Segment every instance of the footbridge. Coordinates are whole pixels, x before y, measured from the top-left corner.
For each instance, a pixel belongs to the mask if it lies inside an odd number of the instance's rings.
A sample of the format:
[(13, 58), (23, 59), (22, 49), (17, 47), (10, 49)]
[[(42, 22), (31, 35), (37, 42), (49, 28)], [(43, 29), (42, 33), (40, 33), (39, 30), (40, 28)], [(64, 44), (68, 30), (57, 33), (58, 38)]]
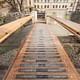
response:
[[(68, 56), (66, 52), (62, 46), (59, 40), (52, 30), (50, 26), (49, 24), (48, 26), (48, 22), (44, 23), (34, 22), (36, 23), (32, 23), (32, 28), (29, 33), (28, 36), (25, 37), (24, 40), (19, 49), (16, 56), (11, 64), (8, 69), (3, 79), (4, 80), (80, 80), (80, 76), (75, 67)], [(0, 43), (1, 43), (5, 40), (17, 30), (22, 27), (25, 23), (28, 23), (28, 21), (33, 19), (35, 17), (33, 16), (27, 16), (29, 17), (25, 17), (12, 22), (4, 25), (2, 26), (0, 26)], [(61, 25), (66, 29), (68, 30), (73, 34), (79, 39), (80, 39), (80, 25), (76, 23), (62, 19), (56, 17), (50, 16), (48, 15), (46, 19), (49, 18), (50, 18), (54, 21), (58, 22)]]

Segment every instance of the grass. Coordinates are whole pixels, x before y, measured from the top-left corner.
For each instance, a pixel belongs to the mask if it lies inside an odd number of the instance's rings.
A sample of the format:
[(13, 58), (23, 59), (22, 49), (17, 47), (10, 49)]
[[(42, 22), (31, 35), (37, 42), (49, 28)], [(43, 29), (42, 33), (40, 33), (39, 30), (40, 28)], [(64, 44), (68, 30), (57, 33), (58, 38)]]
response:
[(65, 18), (67, 20), (69, 20), (69, 15), (65, 15), (64, 19)]
[(3, 24), (4, 18), (5, 18), (0, 12), (0, 25)]

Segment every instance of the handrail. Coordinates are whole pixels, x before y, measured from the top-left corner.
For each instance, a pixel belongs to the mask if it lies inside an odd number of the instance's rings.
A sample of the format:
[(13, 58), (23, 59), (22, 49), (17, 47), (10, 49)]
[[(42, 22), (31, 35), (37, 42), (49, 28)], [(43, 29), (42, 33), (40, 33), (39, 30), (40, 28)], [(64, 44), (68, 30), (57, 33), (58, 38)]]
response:
[(49, 17), (57, 22), (61, 25), (66, 29), (76, 36), (79, 40), (80, 38), (80, 24), (78, 24), (74, 22), (67, 20), (56, 17), (52, 16), (46, 16)]
[(29, 17), (25, 17), (14, 21), (4, 25), (0, 26), (0, 44), (2, 42), (7, 38), (14, 32), (20, 28), (27, 22), (33, 18), (33, 16), (27, 16)]

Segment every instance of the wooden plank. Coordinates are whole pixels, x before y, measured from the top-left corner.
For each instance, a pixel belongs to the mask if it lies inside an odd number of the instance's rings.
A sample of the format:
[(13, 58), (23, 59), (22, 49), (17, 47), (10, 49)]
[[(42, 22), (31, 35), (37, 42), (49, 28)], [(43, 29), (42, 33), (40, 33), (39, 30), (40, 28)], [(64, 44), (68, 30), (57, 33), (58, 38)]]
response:
[(25, 17), (14, 21), (4, 25), (0, 26), (0, 44), (2, 42), (7, 38), (14, 32), (20, 28), (26, 23), (34, 17), (32, 16), (27, 16), (29, 17)]

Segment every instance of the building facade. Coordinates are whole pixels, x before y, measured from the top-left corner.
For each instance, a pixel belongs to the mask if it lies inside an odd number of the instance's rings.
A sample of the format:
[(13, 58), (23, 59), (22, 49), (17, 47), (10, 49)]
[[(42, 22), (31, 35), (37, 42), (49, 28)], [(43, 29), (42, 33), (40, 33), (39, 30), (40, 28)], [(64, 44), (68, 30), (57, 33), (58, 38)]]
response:
[(74, 0), (74, 5), (72, 11), (75, 12), (78, 8), (80, 1), (80, 0)]
[(77, 9), (75, 10), (80, 12), (80, 0), (78, 0), (76, 8)]
[[(63, 15), (62, 13), (64, 13), (64, 15), (69, 13), (76, 9), (76, 5), (77, 5), (77, 3), (75, 4), (75, 1), (77, 2), (77, 0), (26, 0), (27, 2), (26, 2), (26, 5), (28, 10), (29, 9), (32, 8), (32, 10), (36, 10), (38, 13), (47, 13), (50, 12), (54, 14), (57, 14), (58, 15), (59, 13)], [(58, 13), (58, 14), (57, 13)]]
[(66, 10), (71, 11), (73, 4), (73, 0), (34, 0), (34, 8), (38, 10), (40, 12), (44, 12), (48, 9), (61, 9), (59, 10), (64, 9), (68, 9)]

